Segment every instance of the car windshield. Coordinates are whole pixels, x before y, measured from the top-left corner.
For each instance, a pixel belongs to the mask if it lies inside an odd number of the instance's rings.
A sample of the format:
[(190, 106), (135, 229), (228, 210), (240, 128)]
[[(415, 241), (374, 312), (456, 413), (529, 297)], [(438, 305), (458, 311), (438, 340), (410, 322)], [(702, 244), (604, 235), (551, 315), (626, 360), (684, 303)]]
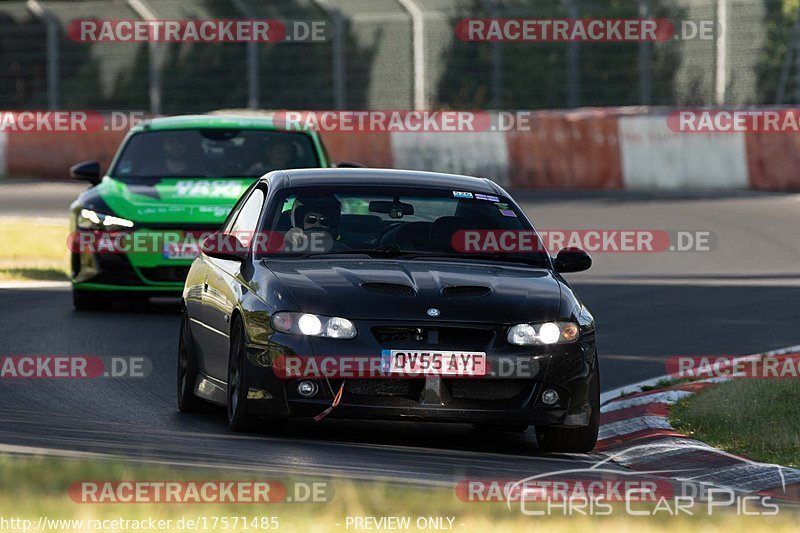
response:
[[(362, 188), (357, 191), (320, 190), (288, 192), (275, 198), (270, 204), (262, 228), (267, 234), (280, 237), (281, 247), (257, 250), (261, 258), (276, 257), (301, 258), (330, 255), (364, 254), (375, 257), (414, 259), (429, 257), (505, 261), (547, 267), (550, 262), (530, 223), (509, 199), (495, 194), (435, 189), (381, 189), (366, 193)], [(484, 236), (489, 233), (527, 234), (535, 242), (524, 251), (506, 249), (499, 254), (495, 248), (465, 247), (470, 235)]]
[(156, 131), (137, 133), (129, 139), (110, 175), (123, 181), (133, 181), (144, 178), (196, 177), (211, 178), (235, 178), (258, 177), (273, 170), (282, 169), (319, 167), (319, 162), (310, 136), (300, 133), (260, 130), (216, 129), (197, 129), (191, 130)]

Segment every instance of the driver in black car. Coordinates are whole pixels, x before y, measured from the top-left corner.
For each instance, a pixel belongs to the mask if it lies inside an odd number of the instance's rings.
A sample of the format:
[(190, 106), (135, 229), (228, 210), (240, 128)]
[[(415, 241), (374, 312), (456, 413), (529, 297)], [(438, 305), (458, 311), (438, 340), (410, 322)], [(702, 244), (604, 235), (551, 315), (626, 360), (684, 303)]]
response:
[(346, 245), (340, 242), (338, 229), (341, 216), (341, 204), (333, 194), (309, 197), (299, 197), (295, 199), (291, 214), (292, 227), (284, 236), (285, 251), (324, 252), (336, 249), (346, 249)]

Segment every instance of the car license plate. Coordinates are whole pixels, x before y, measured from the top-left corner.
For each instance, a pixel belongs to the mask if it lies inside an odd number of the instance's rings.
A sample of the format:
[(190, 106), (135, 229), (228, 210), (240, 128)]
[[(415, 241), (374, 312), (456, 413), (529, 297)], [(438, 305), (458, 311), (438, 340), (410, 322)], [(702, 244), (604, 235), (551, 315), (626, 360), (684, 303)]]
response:
[(434, 351), (404, 350), (382, 350), (382, 368), (384, 372), (400, 374), (410, 374), (456, 376), (486, 376), (486, 352)]
[(164, 248), (163, 255), (166, 259), (181, 260), (186, 260), (193, 259), (199, 255), (200, 252), (198, 243), (167, 243)]

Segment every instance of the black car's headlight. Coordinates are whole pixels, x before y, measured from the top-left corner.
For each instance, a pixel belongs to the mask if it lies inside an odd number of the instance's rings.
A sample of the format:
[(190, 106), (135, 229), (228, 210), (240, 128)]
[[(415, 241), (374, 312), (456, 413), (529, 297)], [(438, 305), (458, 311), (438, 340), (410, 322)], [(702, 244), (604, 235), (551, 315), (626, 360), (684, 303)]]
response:
[(307, 313), (285, 312), (279, 312), (272, 315), (271, 323), (274, 329), (285, 333), (343, 339), (352, 339), (358, 334), (355, 324), (350, 320), (339, 317), (328, 317)]
[(81, 209), (77, 217), (76, 224), (78, 228), (83, 229), (113, 231), (118, 231), (132, 228), (135, 222), (112, 215), (100, 213), (87, 209)]
[(516, 345), (544, 345), (568, 343), (576, 341), (581, 333), (579, 327), (576, 323), (570, 322), (547, 322), (545, 323), (534, 323), (518, 324), (511, 327), (508, 332), (507, 338), (509, 343)]

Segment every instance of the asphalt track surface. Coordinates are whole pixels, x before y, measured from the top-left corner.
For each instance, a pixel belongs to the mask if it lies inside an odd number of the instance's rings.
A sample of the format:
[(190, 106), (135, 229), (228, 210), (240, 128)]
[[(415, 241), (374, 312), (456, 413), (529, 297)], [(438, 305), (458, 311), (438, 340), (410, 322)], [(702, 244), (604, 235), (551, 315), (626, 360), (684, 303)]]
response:
[[(153, 303), (146, 309), (120, 309), (110, 313), (74, 313), (68, 290), (61, 288), (0, 288), (0, 355), (62, 355), (143, 356), (152, 360), (153, 372), (146, 378), (79, 380), (0, 380), (0, 451), (111, 455), (186, 465), (241, 468), (277, 474), (339, 475), (354, 478), (380, 478), (417, 483), (445, 484), (464, 478), (518, 479), (529, 475), (593, 464), (599, 456), (538, 453), (532, 429), (521, 435), (484, 435), (465, 425), (341, 421), (299, 422), (280, 435), (229, 433), (221, 410), (202, 415), (185, 415), (176, 411), (174, 395), (175, 364), (179, 318), (174, 303)], [(718, 245), (710, 252), (596, 253), (592, 270), (568, 278), (597, 318), (603, 391), (666, 373), (665, 360), (674, 355), (736, 355), (800, 344), (800, 308), (796, 304), (800, 287), (800, 196), (747, 193), (713, 194), (531, 193), (517, 196), (540, 229), (659, 229), (713, 232)], [(81, 188), (65, 184), (0, 184), (0, 216), (64, 217), (67, 206)]]

